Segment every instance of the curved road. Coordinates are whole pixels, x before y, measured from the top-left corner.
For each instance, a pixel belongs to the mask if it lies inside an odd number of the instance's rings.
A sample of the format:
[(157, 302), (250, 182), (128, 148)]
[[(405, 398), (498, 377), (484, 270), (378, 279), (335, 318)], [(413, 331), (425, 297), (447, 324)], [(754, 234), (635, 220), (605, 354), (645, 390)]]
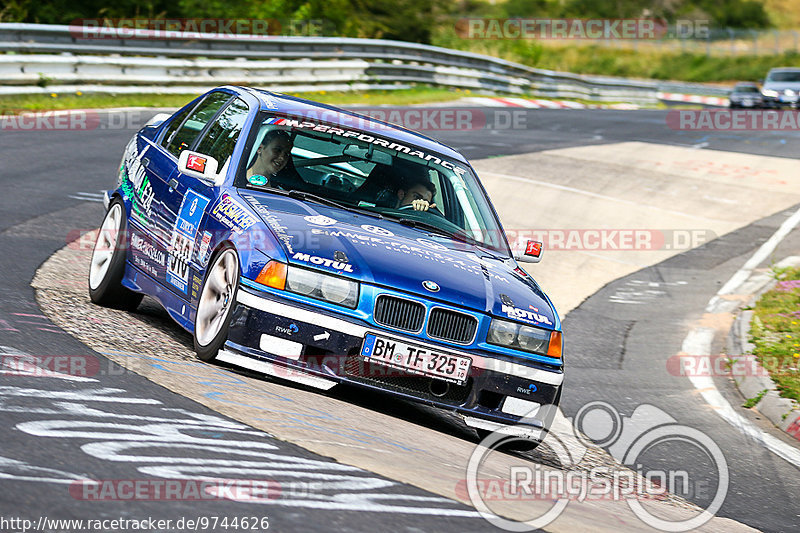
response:
[[(328, 459), (247, 428), (117, 367), (98, 355), (98, 381), (84, 382), (50, 377), (46, 388), (42, 377), (10, 375), (0, 377), (0, 412), (7, 430), (0, 458), (0, 476), (19, 480), (0, 499), (0, 518), (46, 514), (64, 517), (158, 516), (167, 519), (192, 515), (243, 516), (246, 508), (230, 500), (203, 503), (176, 501), (166, 509), (142, 503), (92, 501), (66, 494), (72, 480), (96, 473), (98, 459), (104, 462), (103, 478), (136, 479), (144, 476), (103, 442), (103, 432), (125, 430), (112, 424), (129, 424), (138, 415), (140, 424), (157, 424), (176, 417), (170, 429), (179, 432), (194, 452), (224, 441), (228, 449), (273, 450), (275, 461), (304, 462), (302, 470), (336, 476), (364, 487), (363, 500), (349, 507), (329, 494), (320, 495), (325, 504), (267, 510), (274, 529), (336, 529), (362, 531), (380, 528), (389, 512), (397, 530), (473, 531), (488, 527), (466, 507), (406, 484), (393, 482), (360, 469), (345, 469)], [(791, 531), (800, 528), (796, 502), (800, 500), (799, 468), (774, 455), (715, 415), (685, 378), (668, 373), (665, 361), (680, 351), (683, 338), (718, 289), (776, 229), (791, 210), (787, 204), (702, 247), (667, 257), (654, 265), (638, 269), (636, 261), (618, 260), (625, 275), (605, 286), (600, 282), (589, 299), (569, 303), (565, 321), (569, 376), (563, 400), (565, 414), (572, 417), (590, 402), (605, 401), (623, 416), (631, 416), (637, 407), (649, 403), (685, 425), (708, 433), (722, 449), (730, 468), (730, 488), (719, 515), (768, 531)], [(6, 362), (15, 353), (80, 356), (93, 352), (44, 318), (29, 284), (38, 266), (80, 232), (95, 228), (102, 215), (97, 193), (110, 185), (125, 142), (150, 113), (128, 113), (126, 121), (100, 121), (109, 127), (86, 131), (4, 131), (0, 138), (2, 164), (0, 210), (0, 345)], [(665, 125), (665, 111), (528, 110), (522, 128), (432, 133), (473, 159), (499, 155), (532, 154), (592, 146), (638, 142), (674, 147), (793, 158), (799, 135), (768, 132), (712, 134), (671, 131)], [(469, 438), (453, 426), (448, 415), (389, 401), (381, 411)], [(186, 450), (172, 443), (163, 450), (165, 459), (146, 468), (169, 472)], [(758, 413), (739, 408), (739, 412), (776, 438), (797, 444), (759, 419)], [(800, 238), (793, 232), (773, 255), (777, 259), (797, 253)], [(727, 380), (718, 377), (716, 385), (735, 407), (743, 400)], [(674, 450), (690, 468), (702, 469), (705, 459), (681, 449)], [(690, 500), (707, 504), (708, 488), (695, 486), (684, 495)], [(655, 452), (641, 459), (645, 469), (660, 467), (664, 458)], [(186, 337), (165, 320), (159, 325), (181, 343)], [(639, 303), (622, 303), (633, 291), (644, 295)], [(578, 163), (586, 154), (562, 151)], [(357, 404), (364, 399), (345, 395), (338, 398)], [(492, 185), (487, 185), (502, 214), (504, 202), (498, 202)], [(375, 512), (357, 512), (366, 500)], [(566, 251), (546, 254), (544, 265)], [(62, 486), (34, 479), (62, 479)], [(652, 292), (630, 290), (646, 283)], [(489, 117), (509, 110), (485, 110)], [(490, 159), (478, 166), (495, 168)], [(259, 467), (275, 470), (275, 462)], [(57, 418), (62, 424), (44, 424)], [(715, 349), (725, 349), (717, 339)]]

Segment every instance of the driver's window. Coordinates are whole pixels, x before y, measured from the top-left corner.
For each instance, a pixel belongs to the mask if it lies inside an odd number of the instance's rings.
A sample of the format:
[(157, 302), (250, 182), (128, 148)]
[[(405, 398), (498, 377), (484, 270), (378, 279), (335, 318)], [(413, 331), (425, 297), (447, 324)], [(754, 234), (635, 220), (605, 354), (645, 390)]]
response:
[(177, 130), (175, 130), (167, 141), (167, 150), (178, 158), (182, 150), (190, 148), (208, 123), (217, 113), (230, 98), (229, 94), (221, 92), (216, 92), (206, 97), (201, 104), (196, 107)]
[(200, 141), (195, 151), (216, 158), (221, 170), (231, 156), (244, 124), (249, 110), (245, 102), (237, 98), (224, 110), (214, 122)]

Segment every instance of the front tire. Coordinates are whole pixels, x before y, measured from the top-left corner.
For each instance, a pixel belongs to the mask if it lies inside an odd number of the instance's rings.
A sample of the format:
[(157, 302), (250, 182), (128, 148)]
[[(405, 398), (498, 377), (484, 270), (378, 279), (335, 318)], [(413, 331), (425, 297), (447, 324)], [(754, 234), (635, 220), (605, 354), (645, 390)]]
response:
[(194, 327), (194, 348), (199, 359), (208, 362), (213, 361), (226, 340), (232, 312), (238, 290), (239, 280), (239, 259), (238, 255), (233, 247), (227, 246), (218, 252), (209, 264), (200, 293)]
[(132, 310), (138, 306), (144, 295), (132, 291), (121, 284), (125, 271), (127, 222), (124, 205), (121, 200), (115, 199), (111, 204), (101, 225), (93, 251), (90, 263), (90, 272), (88, 281), (90, 298), (96, 304), (112, 308)]

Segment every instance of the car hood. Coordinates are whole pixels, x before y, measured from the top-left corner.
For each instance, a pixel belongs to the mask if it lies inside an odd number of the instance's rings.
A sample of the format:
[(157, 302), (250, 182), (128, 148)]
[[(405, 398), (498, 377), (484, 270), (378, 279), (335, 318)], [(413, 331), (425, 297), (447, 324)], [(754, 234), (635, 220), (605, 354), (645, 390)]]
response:
[(795, 91), (800, 90), (800, 82), (766, 82), (762, 88), (762, 92), (765, 90), (771, 90), (782, 91), (788, 89)]
[(248, 191), (241, 194), (262, 218), (281, 246), (287, 262), (300, 266), (309, 267), (476, 311), (513, 319), (548, 328), (560, 328), (559, 320), (550, 301), (532, 278), (519, 269), (513, 260), (475, 246), (453, 240), (391, 221), (271, 194)]

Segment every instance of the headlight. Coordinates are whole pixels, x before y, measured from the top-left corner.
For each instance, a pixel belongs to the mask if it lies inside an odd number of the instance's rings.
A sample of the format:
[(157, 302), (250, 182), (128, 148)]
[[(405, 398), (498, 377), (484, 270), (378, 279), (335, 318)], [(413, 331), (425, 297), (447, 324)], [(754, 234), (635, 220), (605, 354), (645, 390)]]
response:
[(289, 266), (287, 271), (286, 284), (286, 289), (292, 292), (351, 308), (357, 308), (359, 287), (358, 283), (349, 280), (316, 272), (311, 270)]
[(794, 91), (790, 89), (786, 89), (785, 91), (784, 89), (784, 95), (791, 97), (796, 95)]
[(511, 346), (515, 343), (518, 329), (518, 325), (510, 322), (498, 320), (492, 320), (487, 339), (489, 343), (505, 346)]
[(766, 89), (762, 91), (762, 94), (767, 97), (772, 97), (774, 98), (778, 96), (778, 92), (774, 90)]
[(550, 335), (548, 331), (537, 328), (525, 326), (520, 326), (517, 338), (517, 342), (522, 350), (529, 351), (529, 352), (546, 354)]
[[(560, 332), (551, 332), (543, 329), (498, 319), (492, 319), (487, 337), (488, 343), (542, 355), (549, 355), (555, 357), (560, 357)], [(554, 339), (557, 335), (558, 352), (550, 353), (551, 335)]]

